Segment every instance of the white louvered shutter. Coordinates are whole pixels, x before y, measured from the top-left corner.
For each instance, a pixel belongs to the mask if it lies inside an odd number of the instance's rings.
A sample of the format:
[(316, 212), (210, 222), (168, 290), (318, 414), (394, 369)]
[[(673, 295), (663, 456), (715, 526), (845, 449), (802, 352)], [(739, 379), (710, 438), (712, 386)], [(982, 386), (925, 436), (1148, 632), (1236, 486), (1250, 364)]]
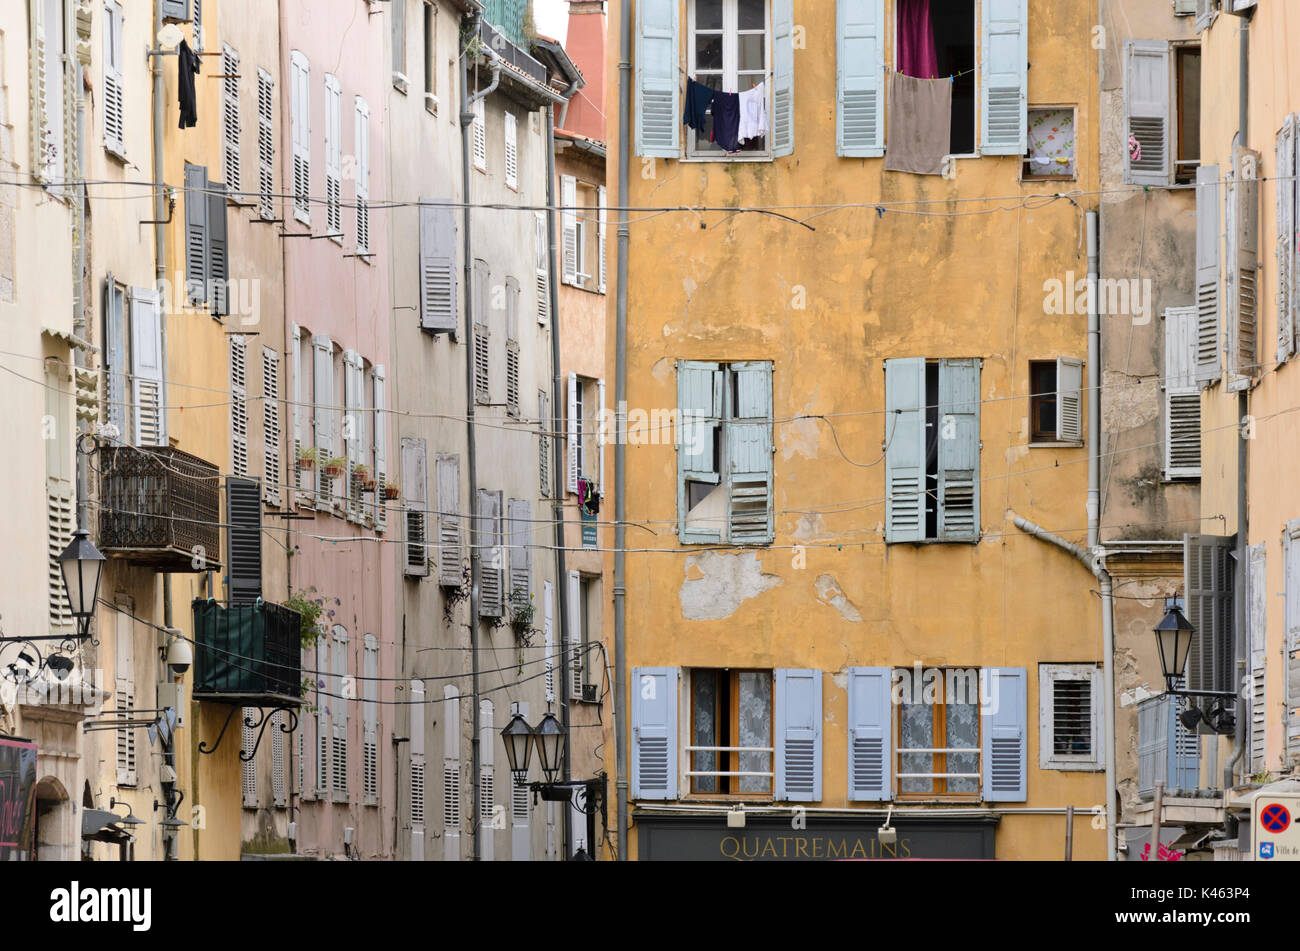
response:
[(1261, 543), (1247, 548), (1247, 565), (1244, 574), (1246, 585), (1247, 646), (1249, 665), (1249, 721), (1247, 742), (1249, 753), (1249, 766), (1251, 773), (1257, 774), (1265, 768), (1265, 751), (1268, 709), (1266, 687), (1266, 607), (1268, 599), (1266, 576), (1266, 543)]
[(1260, 369), (1258, 330), (1259, 314), (1259, 289), (1258, 285), (1260, 192), (1258, 155), (1253, 152), (1244, 152), (1239, 155), (1236, 174), (1229, 184), (1228, 225), (1226, 236), (1226, 309), (1230, 371), (1238, 376), (1235, 387), (1245, 386), (1245, 378), (1256, 376)]
[(1285, 704), (1283, 717), (1285, 758), (1288, 764), (1295, 765), (1300, 762), (1300, 520), (1293, 520), (1287, 524), (1284, 540), (1285, 559), (1284, 572), (1284, 612), (1283, 668)]
[(518, 157), (517, 118), (512, 112), (505, 112), (504, 119), (505, 173), (507, 186), (511, 188), (518, 188)]
[(228, 45), (223, 45), (223, 53), (221, 61), (222, 77), (222, 135), (224, 179), (228, 193), (238, 201), (242, 199), (242, 180), (240, 142), (241, 123), (240, 118), (239, 82), (240, 58), (238, 52)]
[(795, 136), (794, 83), (794, 31), (793, 0), (771, 0), (772, 26), (773, 95), (772, 120), (772, 150), (774, 158), (793, 154)]
[(512, 277), (506, 277), (505, 284), (506, 323), (506, 401), (507, 415), (517, 419), (521, 414), (520, 398), (520, 351), (518, 321), (520, 290), (518, 282)]
[(1196, 307), (1171, 308), (1165, 312), (1164, 344), (1165, 348), (1164, 412), (1165, 479), (1199, 478), (1201, 474), (1201, 399), (1196, 372), (1198, 311)]
[(449, 332), (454, 338), (458, 328), (456, 264), (457, 260), (455, 210), (447, 204), (429, 199), (422, 199), (419, 213), (420, 327), (427, 333)]
[(884, 155), (884, 33), (887, 28), (884, 16), (884, 0), (837, 0), (837, 147), (839, 155), (849, 157), (878, 157)]
[(543, 626), (545, 665), (544, 670), (544, 682), (547, 704), (554, 703), (556, 699), (555, 680), (554, 672), (555, 668), (553, 616), (554, 612), (554, 590), (553, 583), (547, 579), (543, 586)]
[[(532, 794), (527, 784), (527, 777), (516, 779), (511, 776), (511, 857), (513, 861), (529, 861), (531, 857), (531, 813), (530, 806)], [(520, 701), (514, 704), (512, 712), (522, 716), (527, 723), (529, 719), (529, 703)]]
[(105, 16), (103, 26), (104, 52), (104, 69), (103, 118), (105, 147), (121, 156), (125, 156), (124, 123), (123, 40), (123, 7), (115, 0), (110, 0), (105, 5)]
[(159, 296), (156, 291), (136, 287), (130, 288), (132, 351), (132, 390), (134, 445), (143, 447), (167, 446), (166, 401), (161, 315)]
[(307, 484), (315, 471), (302, 468), (299, 462), (299, 452), (307, 447), (308, 409), (308, 387), (306, 383), (304, 362), (305, 334), (297, 324), (293, 323), (290, 328), (288, 343), (290, 349), (291, 397), (292, 403), (288, 408), (292, 422), (292, 459), (293, 475), (292, 482), (295, 492), (294, 501), (300, 503), (306, 500), (300, 496), (307, 491)]
[(727, 506), (726, 521), (727, 540), (733, 544), (769, 544), (772, 540), (774, 524), (773, 501), (772, 388), (772, 364), (765, 362), (735, 363), (728, 368), (729, 390), (734, 393), (731, 417), (725, 424), (725, 436)]
[(369, 190), (370, 168), (369, 109), (365, 99), (357, 97), (355, 101), (355, 131), (354, 148), (356, 155), (355, 183), (356, 253), (360, 256), (368, 256), (371, 250), (369, 224)]
[(72, 613), (62, 573), (59, 557), (71, 542), (76, 525), (75, 497), (73, 488), (66, 480), (47, 478), (47, 549), (48, 571), (48, 614), (50, 634), (71, 634), (75, 629), (76, 620)]
[(287, 791), (287, 772), (285, 730), (287, 726), (287, 716), (284, 710), (278, 710), (272, 716), (269, 728), (271, 747), (271, 765), (272, 799), (275, 808), (285, 808), (288, 802)]
[[(240, 757), (242, 796), (242, 807), (255, 810), (258, 806), (257, 775), (257, 764), (253, 754), (257, 739), (257, 729), (252, 725), (258, 721), (259, 711), (257, 707), (241, 707), (238, 711), (241, 723), (241, 740)], [(249, 757), (246, 761), (245, 756)]]
[(401, 442), (402, 486), (405, 504), (405, 545), (404, 574), (408, 577), (425, 577), (429, 574), (427, 524), (427, 445), (426, 440), (406, 437)]
[(569, 654), (569, 699), (581, 701), (583, 693), (585, 658), (585, 633), (582, 626), (583, 614), (583, 591), (580, 572), (575, 571), (567, 571), (567, 594), (566, 605)]
[(925, 418), (927, 402), (925, 392), (926, 366), (923, 357), (886, 360), (886, 415), (884, 420), (886, 453), (886, 541), (891, 542), (911, 542), (923, 540), (927, 531), (924, 506), (926, 434)]
[(939, 534), (941, 539), (950, 541), (977, 540), (980, 534), (980, 383), (981, 361), (977, 359), (948, 359), (941, 361), (939, 381), (939, 417), (943, 426), (951, 426), (952, 438), (941, 437), (938, 441), (939, 485)]
[(535, 264), (536, 286), (536, 311), (539, 324), (546, 324), (550, 308), (549, 279), (549, 241), (546, 214), (542, 212), (535, 212)]
[(538, 413), (539, 427), (538, 446), (539, 457), (538, 462), (540, 497), (543, 501), (551, 497), (551, 481), (550, 476), (552, 445), (550, 433), (554, 425), (549, 408), (549, 400), (546, 390), (538, 390)]
[(485, 699), (480, 702), (480, 770), (479, 823), (481, 860), (493, 861), (495, 857), (495, 744), (498, 738), (495, 734), (493, 704), (491, 700)]
[(320, 686), (317, 691), (316, 740), (316, 796), (321, 799), (327, 799), (330, 787), (329, 777), (330, 737), (330, 715), (328, 711), (335, 698), (327, 695), (339, 692), (332, 683), (330, 677), (329, 651), (330, 637), (323, 629), (319, 634), (316, 644), (315, 679)]
[(332, 489), (331, 482), (324, 475), (326, 460), (334, 456), (334, 429), (335, 407), (333, 353), (332, 341), (325, 335), (314, 335), (312, 339), (314, 370), (314, 392), (313, 403), (315, 432), (314, 443), (319, 455), (315, 468), (317, 504), (328, 507), (331, 503)]
[(1171, 142), (1171, 72), (1169, 43), (1161, 41), (1130, 40), (1125, 43), (1125, 106), (1126, 122), (1123, 147), (1127, 182), (1145, 185), (1169, 185), (1172, 179)]
[(886, 801), (892, 798), (893, 780), (892, 768), (893, 710), (890, 667), (855, 667), (848, 670), (848, 703), (849, 731), (847, 747), (848, 801)]
[(359, 518), (361, 513), (361, 495), (355, 476), (355, 467), (361, 463), (362, 395), (363, 374), (360, 355), (354, 349), (343, 352), (344, 413), (342, 424), (342, 433), (346, 463), (343, 497), (349, 518)]
[(280, 506), (282, 497), (281, 436), (279, 381), (280, 373), (280, 354), (270, 347), (262, 347), (263, 466), (264, 498), (268, 504)]
[(291, 55), (291, 123), (294, 217), (298, 221), (310, 225), (311, 217), (311, 190), (310, 69), (307, 57), (295, 49)]
[(351, 700), (345, 699), (345, 679), (348, 675), (348, 637), (343, 628), (336, 625), (331, 643), (332, 667), (330, 708), (331, 712), (330, 734), (330, 787), (334, 801), (345, 801), (348, 797), (349, 771), (349, 708)]
[(487, 263), (478, 259), (474, 264), (473, 276), (474, 280), (473, 332), (474, 350), (475, 399), (480, 403), (491, 404), (491, 360), (490, 356), (491, 332), (488, 322), (490, 283), (490, 273)]
[(248, 454), (248, 430), (249, 422), (247, 392), (247, 339), (241, 335), (232, 335), (229, 340), (230, 388), (230, 446), (231, 472), (238, 477), (247, 477), (249, 473)]
[(410, 714), (410, 771), (409, 792), (411, 832), (411, 861), (424, 861), (427, 753), (425, 739), (425, 727), (426, 719), (424, 682), (413, 678), (410, 682), (411, 697)]
[(1023, 668), (983, 668), (981, 672), (981, 695), (989, 697), (991, 702), (981, 708), (981, 744), (982, 798), (989, 802), (1024, 802), (1027, 798), (1027, 671)]
[(325, 124), (324, 135), (326, 190), (326, 233), (337, 242), (341, 242), (342, 233), (341, 216), (341, 90), (337, 78), (328, 73), (325, 77), (324, 110)]
[(531, 538), (532, 534), (531, 507), (529, 500), (511, 499), (508, 504), (509, 580), (509, 595), (512, 605), (518, 608), (526, 608), (531, 602)]
[(1082, 361), (1070, 358), (1058, 358), (1057, 366), (1057, 441), (1078, 443), (1083, 441), (1082, 428)]
[(384, 500), (384, 486), (388, 479), (388, 465), (387, 458), (389, 431), (389, 414), (387, 410), (387, 392), (386, 369), (385, 365), (376, 365), (372, 372), (373, 421), (372, 426), (374, 476), (376, 487), (374, 498), (374, 511), (377, 530), (383, 531), (387, 524), (387, 507)]
[(471, 132), (472, 144), (472, 157), (475, 168), (486, 172), (486, 143), (485, 110), (484, 100), (480, 99), (475, 102), (472, 108), (473, 116)]
[(109, 423), (118, 429), (120, 442), (131, 445), (134, 435), (133, 426), (127, 426), (127, 387), (128, 369), (126, 365), (126, 331), (125, 293), (109, 272), (105, 280), (105, 307), (104, 311), (106, 356), (105, 383), (106, 415)]
[(477, 501), (476, 522), (477, 537), (475, 543), (480, 559), (480, 588), (479, 617), (493, 619), (502, 617), (504, 609), (504, 571), (501, 538), (502, 497), (500, 492), (479, 490)]
[(980, 110), (981, 124), (980, 148), (983, 154), (1022, 156), (1027, 149), (1027, 83), (1028, 61), (1027, 36), (1028, 31), (1027, 0), (983, 0), (981, 8)]
[(598, 198), (598, 289), (600, 293), (605, 293), (607, 288), (606, 272), (607, 242), (606, 238), (607, 230), (607, 194), (604, 185), (597, 188)]
[[(608, 435), (606, 431), (607, 415), (605, 382), (603, 378), (597, 381), (597, 414), (594, 420), (597, 461), (596, 472), (597, 486), (603, 496), (605, 488), (605, 446)], [(770, 420), (770, 394), (768, 400), (768, 417)], [(769, 425), (769, 440), (770, 445), (770, 422)], [(770, 384), (770, 372), (767, 378)]]
[(1300, 305), (1300, 277), (1297, 273), (1297, 156), (1297, 113), (1287, 115), (1278, 134), (1275, 156), (1276, 228), (1276, 256), (1278, 268), (1278, 323), (1276, 357), (1278, 363), (1286, 362), (1296, 351), (1296, 320)]
[(275, 149), (274, 104), (274, 79), (266, 70), (258, 68), (258, 155), (259, 187), (259, 216), (266, 221), (275, 218)]
[(679, 4), (676, 0), (643, 0), (636, 5), (637, 24), (635, 54), (635, 111), (636, 155), (647, 157), (678, 158), (680, 149), (679, 129), (681, 124), (680, 89)]
[(1220, 318), (1220, 291), (1221, 195), (1219, 166), (1200, 166), (1197, 171), (1196, 200), (1196, 297), (1197, 315), (1196, 378), (1198, 385), (1212, 382), (1219, 377), (1221, 369)]
[(459, 861), (461, 857), (460, 846), (461, 815), (461, 768), (460, 745), (461, 722), (459, 694), (455, 686), (448, 684), (444, 686), (444, 694), (442, 724), (444, 745), (443, 768), (443, 832), (445, 861)]
[(579, 382), (575, 373), (569, 373), (568, 378), (567, 449), (567, 466), (566, 487), (568, 492), (577, 493), (580, 474), (580, 461), (582, 422), (580, 415)]
[(574, 284), (578, 282), (578, 240), (576, 180), (573, 176), (561, 175), (560, 192), (562, 232), (562, 258), (563, 264), (562, 279), (565, 284)]
[[(379, 799), (378, 696), (379, 658), (377, 638), (370, 634), (364, 636), (362, 697), (363, 701), (363, 795), (367, 804), (377, 804)], [(415, 715), (420, 715), (417, 708)]]
[[(115, 686), (114, 707), (125, 721), (135, 718), (128, 712), (134, 710), (135, 700), (135, 667), (134, 622), (127, 613), (120, 611), (116, 613), (115, 638)], [(128, 727), (114, 731), (116, 742), (116, 777), (118, 786), (136, 786), (138, 781), (137, 768), (137, 727)]]
[(438, 542), (439, 548), (439, 584), (455, 588), (461, 586), (464, 580), (461, 519), (459, 456), (440, 453), (437, 459)]

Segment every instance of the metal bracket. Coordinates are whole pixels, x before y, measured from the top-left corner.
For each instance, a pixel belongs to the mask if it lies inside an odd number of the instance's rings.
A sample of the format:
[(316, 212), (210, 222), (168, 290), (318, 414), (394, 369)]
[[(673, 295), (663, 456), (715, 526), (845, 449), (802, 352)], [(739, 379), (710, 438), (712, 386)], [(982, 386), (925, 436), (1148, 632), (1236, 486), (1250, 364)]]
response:
[[(298, 714), (296, 706), (284, 704), (273, 706), (257, 706), (258, 715), (255, 720), (253, 715), (244, 716), (242, 722), (244, 727), (258, 730), (252, 750), (240, 750), (239, 757), (242, 762), (249, 762), (253, 760), (275, 713), (283, 711), (288, 714), (289, 722), (280, 724), (279, 729), (286, 734), (292, 734), (298, 727)], [(198, 750), (200, 754), (207, 755), (214, 754), (220, 746), (237, 707), (232, 704), (226, 718), (215, 742), (210, 748), (205, 741), (200, 742)]]

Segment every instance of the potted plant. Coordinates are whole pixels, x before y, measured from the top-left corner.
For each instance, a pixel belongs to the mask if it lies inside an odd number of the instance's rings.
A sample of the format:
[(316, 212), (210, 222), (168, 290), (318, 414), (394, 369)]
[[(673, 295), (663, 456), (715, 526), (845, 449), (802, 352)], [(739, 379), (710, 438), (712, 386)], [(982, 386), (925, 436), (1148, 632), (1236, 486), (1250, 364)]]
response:
[(376, 480), (368, 465), (363, 464), (359, 464), (353, 467), (353, 477), (355, 482), (363, 493), (373, 493), (376, 488)]
[(322, 463), (322, 471), (324, 476), (328, 479), (336, 479), (342, 477), (346, 468), (347, 461), (346, 457), (332, 457), (325, 459)]
[(509, 609), (510, 623), (517, 636), (524, 636), (531, 628), (534, 620), (535, 610), (530, 593), (521, 588), (516, 588), (511, 593), (509, 601)]
[(400, 496), (400, 488), (398, 484), (390, 481), (385, 481), (383, 488), (383, 499), (390, 501), (397, 500)]
[(297, 452), (297, 464), (300, 469), (308, 470), (313, 469), (319, 454), (318, 449), (314, 447), (300, 447)]

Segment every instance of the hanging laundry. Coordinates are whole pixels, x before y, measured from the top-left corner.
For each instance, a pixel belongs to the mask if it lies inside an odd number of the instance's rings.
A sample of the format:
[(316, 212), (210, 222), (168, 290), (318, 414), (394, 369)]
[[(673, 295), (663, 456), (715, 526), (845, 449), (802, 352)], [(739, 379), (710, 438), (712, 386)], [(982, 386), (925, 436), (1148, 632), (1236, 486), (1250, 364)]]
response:
[(740, 121), (738, 138), (741, 143), (767, 135), (769, 129), (766, 82), (761, 82), (749, 90), (740, 94)]
[(740, 150), (739, 134), (741, 117), (740, 112), (740, 95), (734, 93), (716, 92), (712, 103), (713, 126), (713, 141), (729, 154)]
[(191, 50), (187, 42), (182, 38), (177, 51), (180, 116), (179, 128), (184, 129), (197, 126), (197, 108), (196, 104), (195, 75), (199, 73), (201, 60), (199, 56)]
[(891, 84), (886, 170), (929, 175), (942, 175), (943, 160), (950, 153), (953, 82), (949, 79), (919, 79), (895, 72)]
[(705, 128), (708, 111), (714, 100), (715, 90), (688, 78), (685, 108), (682, 123), (695, 130), (701, 131)]

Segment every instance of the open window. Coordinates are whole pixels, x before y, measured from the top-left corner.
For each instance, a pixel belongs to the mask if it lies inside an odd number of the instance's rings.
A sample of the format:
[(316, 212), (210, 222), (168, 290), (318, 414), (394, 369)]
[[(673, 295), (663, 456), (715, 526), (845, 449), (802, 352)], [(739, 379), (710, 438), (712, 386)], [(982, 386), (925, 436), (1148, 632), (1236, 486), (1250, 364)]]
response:
[(940, 4), (925, 0), (897, 0), (895, 8), (895, 68), (902, 74), (924, 79), (953, 78), (950, 155), (974, 155), (976, 148), (976, 70), (977, 24), (974, 0), (952, 0)]
[(1179, 184), (1191, 184), (1196, 182), (1196, 171), (1200, 164), (1201, 60), (1201, 50), (1198, 44), (1176, 46), (1174, 53), (1177, 118), (1177, 135), (1175, 161), (1175, 181)]
[(1076, 149), (1076, 115), (1074, 106), (1059, 107), (1038, 107), (1028, 109), (1028, 148), (1022, 173), (1022, 180), (1074, 180), (1077, 176)]
[[(689, 12), (689, 72), (697, 82), (718, 91), (737, 93), (748, 91), (768, 79), (770, 56), (768, 0), (692, 0)], [(703, 129), (688, 131), (688, 153), (693, 156), (718, 156), (726, 154), (713, 139), (713, 116), (710, 108)], [(769, 152), (768, 138), (764, 136), (748, 140), (739, 146), (742, 155), (765, 155)]]
[(1056, 443), (1079, 444), (1082, 438), (1081, 422), (1082, 363), (1076, 359), (1060, 358), (1055, 360), (1030, 362), (1030, 443)]

